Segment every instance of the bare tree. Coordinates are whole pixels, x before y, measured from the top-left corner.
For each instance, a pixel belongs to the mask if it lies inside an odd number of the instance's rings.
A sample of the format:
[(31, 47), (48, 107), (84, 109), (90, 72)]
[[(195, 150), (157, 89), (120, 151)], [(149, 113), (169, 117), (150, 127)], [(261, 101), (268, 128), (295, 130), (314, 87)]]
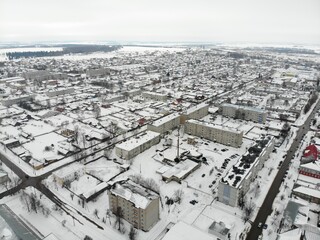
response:
[(174, 191), (173, 200), (179, 204), (180, 204), (183, 197), (184, 193), (182, 189), (178, 189)]
[(121, 207), (117, 207), (117, 209), (115, 213), (116, 219), (116, 225), (118, 225), (118, 230), (121, 231), (121, 226), (123, 223), (123, 219), (122, 221), (123, 215), (123, 209), (122, 211)]
[(28, 212), (32, 211), (31, 210), (30, 206), (29, 199), (28, 195), (23, 191), (21, 195), (20, 194), (20, 199), (24, 205), (28, 206), (27, 207)]
[(94, 215), (99, 219), (98, 213), (99, 213), (98, 209), (95, 209), (94, 211)]
[(255, 205), (250, 199), (249, 203), (245, 201), (243, 214), (243, 218), (244, 222), (246, 222), (252, 217), (255, 206)]
[(130, 227), (129, 236), (129, 240), (136, 240), (137, 231), (136, 230), (133, 226)]

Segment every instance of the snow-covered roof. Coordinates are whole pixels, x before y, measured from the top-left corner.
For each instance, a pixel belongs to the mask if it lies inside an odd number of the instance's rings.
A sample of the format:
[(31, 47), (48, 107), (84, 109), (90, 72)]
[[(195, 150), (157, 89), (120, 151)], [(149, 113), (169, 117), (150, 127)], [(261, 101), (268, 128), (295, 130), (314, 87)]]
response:
[(101, 182), (101, 183), (95, 186), (94, 188), (90, 189), (82, 194), (84, 198), (88, 199), (89, 197), (102, 190), (106, 188), (107, 188), (107, 187), (109, 184), (105, 182)]
[(74, 163), (55, 172), (54, 173), (55, 176), (60, 178), (62, 179), (66, 177), (70, 176), (70, 174), (74, 174), (74, 173), (84, 169), (84, 165), (76, 162), (77, 163)]
[(129, 201), (134, 204), (137, 208), (146, 209), (151, 202), (153, 200), (159, 198), (159, 195), (152, 191), (137, 184), (130, 180), (126, 181), (128, 182), (122, 183), (116, 183), (114, 188), (110, 188), (110, 192), (115, 195), (123, 198)]
[(300, 166), (306, 169), (310, 169), (320, 172), (320, 162), (318, 161), (314, 161), (316, 162), (311, 162), (304, 164), (303, 164)]
[(180, 221), (172, 227), (164, 237), (162, 240), (177, 240), (181, 239), (186, 240), (193, 240), (197, 239), (206, 240), (211, 240), (213, 239), (212, 235), (210, 235), (207, 233), (203, 232), (200, 230), (196, 228), (181, 221)]
[(243, 132), (235, 128), (224, 126), (212, 123), (202, 121), (191, 119), (186, 121), (192, 123), (205, 126), (215, 129), (219, 129), (221, 130), (235, 133), (240, 134)]
[[(270, 136), (266, 136), (268, 137), (261, 138), (257, 140), (256, 141), (255, 145), (249, 148), (247, 153), (241, 157), (238, 161), (221, 180), (221, 182), (228, 184), (233, 187), (238, 188), (243, 180), (243, 179), (247, 179), (250, 177), (253, 166), (257, 165), (260, 157), (264, 154), (265, 150), (265, 149), (269, 147), (274, 137)], [(251, 148), (253, 148), (251, 153), (250, 154)], [(247, 159), (251, 159), (248, 162)], [(259, 153), (256, 151), (260, 151)]]
[(180, 179), (185, 175), (191, 171), (199, 165), (199, 164), (188, 159), (184, 161), (182, 161), (168, 170), (162, 174), (162, 176), (168, 179), (174, 176)]
[(170, 121), (176, 118), (179, 118), (179, 113), (173, 113), (171, 114), (170, 114), (153, 122), (152, 125), (156, 127), (158, 127), (165, 123)]
[(312, 189), (307, 187), (301, 186), (296, 188), (292, 191), (298, 193), (299, 193), (310, 196), (320, 199), (320, 191), (316, 189)]
[(155, 138), (161, 135), (159, 133), (151, 131), (147, 131), (142, 134), (140, 134), (131, 138), (126, 141), (116, 145), (116, 147), (120, 148), (127, 151), (130, 151)]

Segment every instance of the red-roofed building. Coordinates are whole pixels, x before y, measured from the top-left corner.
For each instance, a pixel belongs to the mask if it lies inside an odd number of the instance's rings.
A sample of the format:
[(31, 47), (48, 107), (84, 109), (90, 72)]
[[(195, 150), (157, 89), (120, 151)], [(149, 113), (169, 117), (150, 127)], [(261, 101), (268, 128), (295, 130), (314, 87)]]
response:
[(318, 151), (317, 147), (313, 144), (311, 145), (309, 145), (304, 151), (303, 156), (301, 160), (301, 162), (305, 163), (308, 162), (314, 161), (318, 159)]

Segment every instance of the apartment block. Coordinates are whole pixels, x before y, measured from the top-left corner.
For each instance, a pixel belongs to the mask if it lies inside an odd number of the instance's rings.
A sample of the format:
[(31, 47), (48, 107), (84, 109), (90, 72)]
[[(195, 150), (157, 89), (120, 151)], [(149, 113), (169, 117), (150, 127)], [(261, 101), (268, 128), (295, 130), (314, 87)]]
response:
[(115, 183), (108, 192), (109, 200), (109, 205), (112, 212), (116, 214), (119, 208), (120, 208), (124, 219), (130, 223), (136, 228), (144, 231), (148, 231), (157, 223), (160, 218), (159, 211), (159, 195), (152, 191), (137, 184), (130, 180), (123, 182)]
[(158, 133), (162, 134), (175, 128), (179, 126), (180, 122), (180, 115), (177, 113), (173, 113), (159, 119), (148, 125), (148, 130), (151, 130)]
[(167, 96), (168, 95), (154, 92), (143, 92), (142, 95), (144, 98), (153, 100), (158, 101), (163, 101), (163, 102), (167, 101)]
[(192, 135), (205, 138), (209, 140), (233, 147), (240, 147), (242, 144), (243, 132), (233, 128), (225, 127), (218, 125), (201, 121), (195, 120), (187, 120), (185, 124), (185, 132), (191, 135)]
[(234, 104), (225, 103), (220, 106), (222, 111), (222, 115), (225, 116), (234, 118), (239, 119), (241, 119), (249, 121), (253, 121), (259, 123), (265, 123), (266, 121), (266, 117), (267, 115), (265, 110), (258, 108), (253, 107), (236, 105)]
[(158, 143), (159, 143), (160, 139), (160, 133), (155, 132), (151, 131), (146, 131), (131, 138), (121, 143), (116, 145), (115, 149), (115, 153), (120, 157), (125, 159), (128, 160), (134, 157)]
[(199, 104), (194, 106), (188, 109), (181, 114), (180, 123), (183, 124), (188, 120), (191, 119), (200, 119), (208, 115), (209, 104), (205, 103), (201, 103)]
[(243, 197), (248, 191), (250, 187), (250, 185), (255, 179), (258, 173), (264, 166), (264, 162), (268, 159), (270, 154), (274, 148), (274, 136), (261, 136), (261, 138), (255, 141), (254, 145), (249, 148), (248, 150), (219, 182), (218, 193), (218, 200), (226, 204), (234, 207), (239, 205), (239, 198)]

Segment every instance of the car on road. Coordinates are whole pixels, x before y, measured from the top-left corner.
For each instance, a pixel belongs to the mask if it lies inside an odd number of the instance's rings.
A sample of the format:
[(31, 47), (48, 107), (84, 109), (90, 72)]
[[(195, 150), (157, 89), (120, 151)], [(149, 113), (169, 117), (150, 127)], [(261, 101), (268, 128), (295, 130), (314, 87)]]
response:
[(266, 225), (265, 223), (263, 226), (263, 230), (264, 228), (266, 230), (268, 227), (267, 223)]
[(264, 223), (260, 222), (259, 221), (258, 228), (260, 228), (264, 225), (262, 224)]
[(261, 233), (258, 237), (258, 240), (262, 240), (263, 238), (262, 234)]

